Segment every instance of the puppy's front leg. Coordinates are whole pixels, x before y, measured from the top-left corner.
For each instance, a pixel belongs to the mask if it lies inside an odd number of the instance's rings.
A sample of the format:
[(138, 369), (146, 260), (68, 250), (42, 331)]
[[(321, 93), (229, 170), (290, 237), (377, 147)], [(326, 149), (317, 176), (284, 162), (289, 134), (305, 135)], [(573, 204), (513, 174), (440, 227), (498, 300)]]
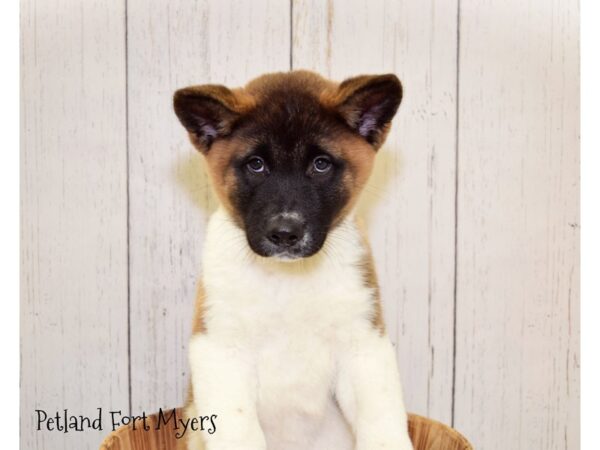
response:
[(368, 330), (348, 344), (340, 356), (336, 395), (339, 405), (354, 431), (356, 440), (356, 450), (390, 449), (397, 450), (413, 450), (407, 428), (407, 417), (404, 405), (394, 349), (387, 337), (374, 330)]
[(216, 430), (213, 434), (203, 433), (206, 450), (266, 450), (266, 442), (260, 426), (256, 410), (256, 379), (251, 363), (239, 349), (219, 343), (206, 334), (197, 334), (192, 339), (190, 345), (190, 359), (194, 405), (199, 415), (209, 415), (216, 414)]

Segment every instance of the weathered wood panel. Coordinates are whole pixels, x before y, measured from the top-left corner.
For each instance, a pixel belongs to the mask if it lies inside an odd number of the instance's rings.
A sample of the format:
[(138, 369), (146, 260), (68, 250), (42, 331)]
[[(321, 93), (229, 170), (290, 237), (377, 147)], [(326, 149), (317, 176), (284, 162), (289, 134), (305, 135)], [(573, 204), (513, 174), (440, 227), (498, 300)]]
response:
[(274, 0), (245, 2), (213, 0), (199, 2), (190, 0), (162, 1), (130, 0), (128, 8), (128, 66), (130, 173), (130, 243), (132, 408), (135, 412), (182, 404), (188, 383), (187, 346), (191, 328), (191, 318), (204, 236), (205, 219), (215, 206), (202, 165), (201, 157), (192, 147), (172, 110), (171, 101), (174, 90), (193, 84), (215, 83), (237, 86), (264, 72), (289, 70), (290, 28), (290, 3)]
[(579, 137), (579, 96), (578, 5), (576, 1), (494, 1), (462, 0), (460, 13), (458, 166), (457, 323), (455, 426), (472, 439), (475, 448), (490, 450), (579, 449)]
[(397, 73), (405, 88), (403, 101), (386, 145), (380, 152), (371, 181), (363, 197), (360, 211), (367, 221), (382, 290), (386, 323), (391, 338), (397, 347), (407, 406), (409, 410), (448, 422), (451, 418), (453, 334), (455, 139), (455, 109), (457, 30), (457, 1), (441, 1), (293, 0), (293, 67), (311, 69), (338, 80), (364, 73)]
[(171, 96), (176, 87), (209, 82), (237, 85), (267, 71), (308, 68), (339, 80), (360, 73), (395, 72), (403, 82), (406, 94), (387, 144), (379, 154), (375, 172), (359, 208), (368, 225), (382, 287), (387, 327), (397, 347), (408, 409), (454, 424), (482, 449), (579, 448), (579, 357), (578, 6), (576, 2), (459, 1), (360, 0), (227, 1), (205, 0), (97, 2), (22, 2), (22, 158), (21, 167), (22, 213), (22, 343), (22, 449), (96, 448), (102, 434), (33, 432), (35, 407), (53, 411), (67, 407), (77, 414), (93, 414), (96, 407), (127, 410), (129, 398), (134, 412), (181, 404), (187, 387), (187, 346), (206, 217), (215, 207), (201, 164), (171, 110)]
[(97, 449), (104, 432), (80, 432), (36, 431), (36, 409), (44, 409), (51, 415), (66, 408), (73, 414), (94, 415), (98, 406), (109, 410), (128, 407), (127, 303), (126, 129), (125, 114), (125, 11), (123, 3), (104, 0), (92, 2), (66, 1), (45, 2), (23, 0), (21, 14), (21, 250), (21, 449)]

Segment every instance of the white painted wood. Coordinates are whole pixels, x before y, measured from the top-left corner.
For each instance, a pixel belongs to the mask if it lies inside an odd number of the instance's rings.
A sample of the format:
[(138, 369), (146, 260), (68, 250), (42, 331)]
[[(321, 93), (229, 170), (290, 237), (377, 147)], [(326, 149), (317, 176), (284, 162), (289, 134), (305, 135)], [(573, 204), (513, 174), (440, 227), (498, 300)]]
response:
[[(172, 91), (185, 85), (212, 82), (236, 86), (264, 72), (306, 67), (339, 80), (360, 73), (395, 72), (404, 83), (405, 97), (360, 208), (367, 221), (382, 288), (387, 326), (398, 351), (408, 409), (451, 423), (481, 449), (575, 449), (579, 447), (579, 357), (578, 4), (574, 1), (460, 0), (444, 1), (379, 0), (141, 1), (116, 2), (63, 0), (50, 3), (27, 0), (22, 1), (22, 163), (21, 447), (25, 449), (97, 448), (103, 433), (63, 433), (33, 432), (35, 407), (52, 411), (67, 407), (77, 414), (93, 414), (96, 407), (127, 410), (130, 394), (133, 413), (182, 404), (187, 387), (187, 347), (206, 216), (216, 207), (202, 168), (201, 157), (193, 150), (170, 108)], [(456, 327), (454, 331), (455, 212), (457, 217)], [(127, 329), (129, 279), (131, 329)], [(452, 362), (456, 330), (456, 366)], [(131, 337), (131, 354), (128, 360), (128, 331)], [(131, 393), (127, 384), (131, 364)]]
[(205, 0), (148, 1), (130, 0), (128, 4), (128, 65), (130, 177), (130, 242), (132, 407), (134, 412), (155, 410), (160, 407), (182, 405), (187, 390), (188, 376), (187, 350), (206, 219), (215, 206), (202, 165), (201, 156), (193, 149), (172, 110), (171, 100), (174, 90), (193, 84), (218, 83), (233, 86), (241, 85), (264, 72), (289, 70), (290, 18), (289, 2), (266, 0), (248, 2)]
[(383, 295), (386, 324), (390, 335), (397, 347), (407, 406), (409, 410), (447, 422), (451, 420), (453, 332), (455, 135), (456, 41), (456, 1), (310, 0), (293, 0), (293, 67), (314, 70), (338, 80), (364, 73), (396, 73), (404, 84), (405, 95), (387, 143), (380, 152), (374, 173), (362, 201), (361, 213), (366, 217)]
[(460, 15), (459, 129), (458, 194), (457, 338), (455, 426), (466, 434), (479, 450), (579, 449), (579, 120), (578, 2), (574, 1), (497, 1), (462, 0)]
[(21, 234), (21, 449), (97, 449), (106, 431), (67, 432), (36, 431), (36, 407), (52, 414), (65, 408), (74, 414), (93, 415), (98, 407), (120, 409), (128, 406), (127, 304), (126, 140), (125, 113), (125, 14), (123, 2), (100, 0), (93, 2), (64, 1), (46, 2), (23, 0), (21, 14)]

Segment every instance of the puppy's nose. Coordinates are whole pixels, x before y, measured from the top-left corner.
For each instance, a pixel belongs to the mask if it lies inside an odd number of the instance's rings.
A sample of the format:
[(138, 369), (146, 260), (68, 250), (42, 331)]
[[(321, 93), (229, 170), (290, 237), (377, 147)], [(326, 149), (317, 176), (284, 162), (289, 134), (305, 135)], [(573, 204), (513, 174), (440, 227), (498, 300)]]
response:
[(301, 240), (304, 234), (304, 227), (302, 223), (299, 219), (290, 217), (280, 217), (273, 218), (270, 222), (267, 231), (267, 237), (271, 242), (280, 247), (291, 247)]

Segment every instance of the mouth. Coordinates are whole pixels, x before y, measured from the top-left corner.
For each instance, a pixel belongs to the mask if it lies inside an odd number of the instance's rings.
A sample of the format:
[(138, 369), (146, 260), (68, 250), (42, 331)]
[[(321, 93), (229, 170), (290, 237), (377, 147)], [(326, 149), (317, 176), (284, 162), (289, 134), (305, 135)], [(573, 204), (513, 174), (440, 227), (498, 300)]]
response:
[(249, 247), (256, 254), (262, 257), (275, 259), (275, 260), (288, 262), (311, 257), (320, 251), (324, 244), (327, 233), (323, 233), (305, 232), (300, 239), (290, 244), (289, 242), (279, 242), (262, 234), (258, 235), (246, 232), (246, 236)]
[(309, 235), (305, 235), (302, 239), (293, 245), (285, 245), (277, 244), (266, 238), (260, 239), (258, 244), (254, 244), (252, 239), (248, 238), (248, 242), (252, 250), (257, 254), (263, 257), (272, 258), (283, 261), (291, 261), (309, 257), (313, 255), (319, 251), (321, 246), (316, 247), (312, 243)]
[(285, 251), (273, 254), (270, 258), (283, 262), (292, 262), (300, 260), (305, 258), (309, 256), (305, 256), (292, 253), (288, 251)]

